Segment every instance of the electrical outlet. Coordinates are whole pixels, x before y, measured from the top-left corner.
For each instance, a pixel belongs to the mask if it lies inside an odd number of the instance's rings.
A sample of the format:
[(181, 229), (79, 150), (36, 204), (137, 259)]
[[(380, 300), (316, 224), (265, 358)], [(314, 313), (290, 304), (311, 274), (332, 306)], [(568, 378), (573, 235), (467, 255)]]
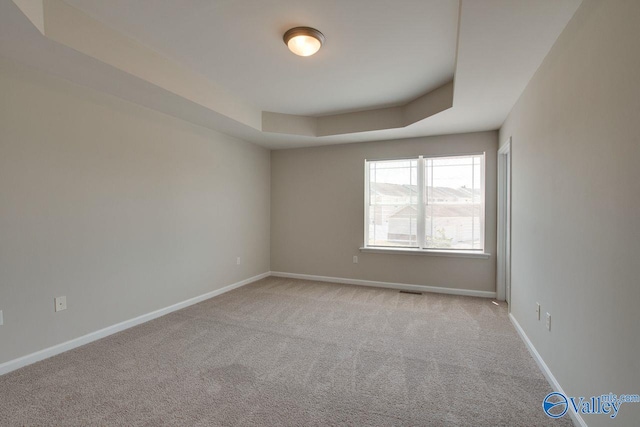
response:
[(549, 331), (551, 330), (551, 317), (550, 313), (547, 312), (546, 315), (546, 326)]
[(237, 265), (241, 265), (241, 257), (237, 257)]
[(353, 256), (353, 263), (356, 264), (358, 263), (358, 256)]
[(4, 325), (3, 324), (3, 313), (1, 309), (0, 311), (0, 326)]
[(539, 321), (541, 317), (541, 307), (539, 303), (536, 303), (536, 312), (537, 320)]
[(66, 296), (60, 296), (62, 297), (58, 297), (54, 298), (55, 308), (55, 312), (57, 312), (62, 311), (67, 309), (67, 305)]

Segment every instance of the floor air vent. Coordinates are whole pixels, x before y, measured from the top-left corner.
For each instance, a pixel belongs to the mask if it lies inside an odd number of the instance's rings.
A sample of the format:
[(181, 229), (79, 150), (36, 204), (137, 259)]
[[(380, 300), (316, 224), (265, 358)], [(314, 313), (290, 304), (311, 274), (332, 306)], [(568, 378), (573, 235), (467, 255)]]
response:
[(422, 295), (422, 292), (415, 291), (403, 290), (398, 291), (401, 293), (412, 294), (418, 295)]

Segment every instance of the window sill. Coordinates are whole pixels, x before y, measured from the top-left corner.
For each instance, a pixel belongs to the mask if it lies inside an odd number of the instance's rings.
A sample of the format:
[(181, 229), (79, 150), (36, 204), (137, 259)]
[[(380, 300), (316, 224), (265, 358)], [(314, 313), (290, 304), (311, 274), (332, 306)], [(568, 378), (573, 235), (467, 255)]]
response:
[(449, 250), (429, 250), (409, 248), (381, 247), (361, 247), (359, 252), (370, 253), (393, 254), (421, 255), (432, 256), (451, 257), (466, 258), (487, 259), (491, 258), (491, 254), (482, 252), (461, 251)]

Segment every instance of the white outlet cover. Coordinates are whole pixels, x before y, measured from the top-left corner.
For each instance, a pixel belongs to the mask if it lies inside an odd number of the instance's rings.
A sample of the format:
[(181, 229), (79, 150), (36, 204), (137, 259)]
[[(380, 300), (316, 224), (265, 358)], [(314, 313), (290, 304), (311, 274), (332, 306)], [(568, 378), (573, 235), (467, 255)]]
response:
[(550, 331), (551, 329), (551, 315), (548, 313), (546, 313), (546, 325), (548, 330)]
[(241, 263), (241, 257), (237, 257), (237, 265), (240, 265)]
[(3, 324), (3, 312), (4, 311), (0, 310), (0, 326), (4, 325)]
[(358, 256), (353, 256), (353, 263), (356, 264), (358, 263)]
[(67, 305), (66, 296), (61, 296), (63, 297), (57, 297), (54, 299), (55, 307), (55, 312), (58, 312), (67, 309)]

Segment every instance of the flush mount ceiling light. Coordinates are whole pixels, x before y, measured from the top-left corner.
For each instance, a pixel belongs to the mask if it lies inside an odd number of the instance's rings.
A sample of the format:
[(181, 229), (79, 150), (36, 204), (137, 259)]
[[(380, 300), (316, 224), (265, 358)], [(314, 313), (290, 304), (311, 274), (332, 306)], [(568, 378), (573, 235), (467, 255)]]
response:
[(324, 35), (319, 31), (313, 28), (307, 27), (295, 27), (286, 32), (283, 37), (284, 42), (293, 53), (300, 56), (311, 56), (317, 52), (325, 41)]

